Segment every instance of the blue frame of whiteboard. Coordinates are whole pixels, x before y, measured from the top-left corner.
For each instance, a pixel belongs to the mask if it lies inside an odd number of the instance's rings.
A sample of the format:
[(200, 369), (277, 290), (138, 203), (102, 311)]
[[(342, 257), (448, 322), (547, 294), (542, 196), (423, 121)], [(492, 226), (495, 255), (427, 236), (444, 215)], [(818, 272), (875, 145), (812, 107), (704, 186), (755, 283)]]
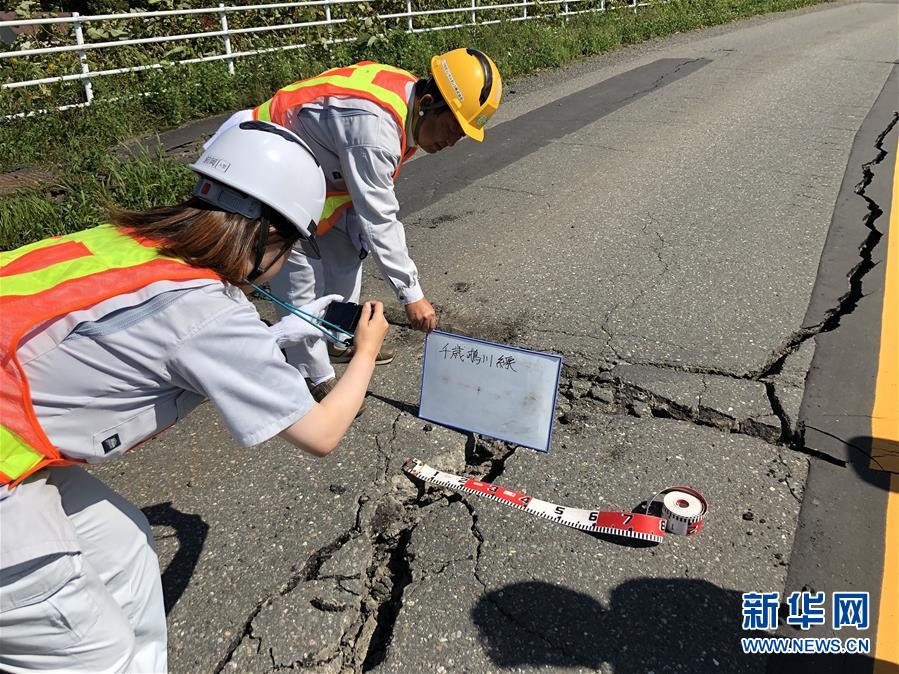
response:
[[(476, 429), (457, 428), (456, 430), (474, 433), (538, 451), (548, 453), (551, 443), (555, 420), (555, 412), (557, 401), (561, 371), (563, 360), (561, 355), (536, 351), (456, 334), (437, 330), (432, 333), (445, 335), (475, 343), (485, 344), (494, 347), (500, 346), (505, 349), (536, 355), (558, 361), (557, 367), (556, 384), (553, 398), (552, 411), (549, 431), (545, 448), (519, 444), (507, 439), (482, 432)], [(442, 422), (420, 415), (421, 399), (424, 383), (424, 378), (427, 362), (427, 348), (426, 346), (424, 357), (419, 399), (419, 418), (426, 421), (431, 421), (445, 427)]]

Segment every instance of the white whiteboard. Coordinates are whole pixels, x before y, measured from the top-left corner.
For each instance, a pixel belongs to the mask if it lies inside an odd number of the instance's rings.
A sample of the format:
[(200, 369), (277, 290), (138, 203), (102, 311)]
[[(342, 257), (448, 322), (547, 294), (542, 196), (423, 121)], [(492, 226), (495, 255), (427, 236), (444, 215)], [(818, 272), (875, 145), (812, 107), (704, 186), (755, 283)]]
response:
[(549, 450), (553, 425), (555, 405), (562, 362), (561, 356), (532, 351), (434, 330), (426, 339), (419, 412), (419, 417), (443, 425), (477, 433), (545, 452)]

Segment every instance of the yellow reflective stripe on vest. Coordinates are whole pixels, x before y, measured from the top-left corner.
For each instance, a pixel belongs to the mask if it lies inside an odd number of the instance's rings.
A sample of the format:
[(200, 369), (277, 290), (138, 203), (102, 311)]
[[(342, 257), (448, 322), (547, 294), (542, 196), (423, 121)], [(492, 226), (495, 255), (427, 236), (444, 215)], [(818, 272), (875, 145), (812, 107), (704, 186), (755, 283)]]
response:
[[(4, 277), (0, 283), (3, 295), (8, 296), (34, 295), (54, 287), (64, 281), (73, 280), (108, 270), (134, 266), (160, 258), (155, 247), (142, 245), (129, 236), (110, 225), (104, 225), (63, 237), (51, 240), (52, 245), (67, 241), (76, 241), (82, 243), (91, 251), (92, 255), (65, 261), (31, 272)], [(36, 248), (26, 246), (5, 257), (2, 263), (6, 264)], [(174, 258), (163, 258), (172, 261), (181, 261)]]
[[(353, 73), (349, 76), (336, 74), (327, 71), (313, 78), (299, 81), (283, 87), (279, 90), (288, 92), (297, 90), (301, 88), (336, 82), (349, 88), (358, 88), (373, 92), (385, 90), (381, 87), (372, 84), (373, 78), (379, 73), (384, 71), (402, 75), (412, 75), (408, 71), (382, 64), (369, 64), (360, 66), (349, 66), (345, 68), (339, 68), (339, 70), (352, 69)], [(402, 105), (406, 102), (401, 100)]]
[(13, 480), (17, 479), (44, 459), (43, 454), (32, 448), (18, 435), (4, 426), (0, 426), (0, 471)]
[[(373, 64), (362, 66), (349, 66), (355, 70), (350, 76), (323, 74), (314, 78), (297, 82), (282, 88), (277, 93), (295, 91), (299, 89), (331, 84), (351, 90), (367, 92), (389, 107), (401, 118), (403, 127), (405, 127), (408, 111), (407, 101), (397, 94), (381, 87), (372, 84), (374, 77), (380, 72), (389, 72), (410, 75), (407, 71), (394, 67), (380, 64)], [(264, 121), (271, 121), (270, 110), (272, 98), (257, 107), (257, 119)]]
[(255, 111), (256, 119), (261, 121), (268, 122), (272, 122), (270, 113), (270, 109), (271, 103), (273, 99), (270, 98), (262, 104), (257, 107)]
[(336, 211), (348, 204), (352, 204), (352, 196), (348, 193), (333, 193), (326, 198), (321, 217), (321, 221), (327, 221), (333, 216)]

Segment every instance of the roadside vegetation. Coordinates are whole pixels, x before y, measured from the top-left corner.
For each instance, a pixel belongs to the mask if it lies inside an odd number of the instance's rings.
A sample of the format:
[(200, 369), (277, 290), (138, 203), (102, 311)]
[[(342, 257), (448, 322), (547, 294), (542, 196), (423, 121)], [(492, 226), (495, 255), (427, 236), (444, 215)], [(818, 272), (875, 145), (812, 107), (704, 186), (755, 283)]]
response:
[[(361, 12), (341, 27), (361, 39), (336, 44), (327, 42), (330, 34), (322, 27), (308, 48), (262, 54), (235, 60), (236, 73), (230, 76), (223, 61), (183, 65), (95, 79), (95, 99), (91, 107), (35, 114), (0, 122), (0, 217), (0, 249), (8, 250), (47, 236), (80, 230), (103, 222), (105, 205), (112, 203), (129, 208), (145, 208), (185, 199), (193, 183), (192, 173), (180, 162), (144, 151), (125, 151), (125, 141), (150, 135), (208, 115), (255, 105), (267, 99), (279, 87), (331, 67), (365, 59), (393, 64), (424, 75), (433, 54), (464, 45), (478, 48), (494, 57), (506, 80), (542, 68), (550, 68), (661, 36), (719, 24), (762, 13), (788, 10), (822, 2), (818, 0), (672, 0), (655, 6), (564, 17), (410, 34), (395, 26), (381, 25), (371, 19), (372, 4), (343, 5)], [(34, 89), (2, 90), (0, 108), (4, 115), (19, 111), (47, 109), (78, 99), (81, 85), (68, 83)], [(38, 65), (27, 58), (6, 59), (0, 62), (3, 81), (46, 76), (55, 72), (76, 72), (64, 55), (61, 61)], [(38, 171), (44, 181), (19, 188), (15, 176)], [(162, 53), (142, 54), (145, 63), (191, 56)], [(18, 49), (23, 42), (53, 43), (53, 35), (19, 36)], [(233, 49), (260, 48), (259, 43), (239, 45)], [(445, 0), (430, 0), (434, 6), (444, 6)], [(381, 2), (375, 11), (391, 11)], [(177, 33), (168, 24), (162, 34)], [(190, 48), (202, 56), (202, 44)]]

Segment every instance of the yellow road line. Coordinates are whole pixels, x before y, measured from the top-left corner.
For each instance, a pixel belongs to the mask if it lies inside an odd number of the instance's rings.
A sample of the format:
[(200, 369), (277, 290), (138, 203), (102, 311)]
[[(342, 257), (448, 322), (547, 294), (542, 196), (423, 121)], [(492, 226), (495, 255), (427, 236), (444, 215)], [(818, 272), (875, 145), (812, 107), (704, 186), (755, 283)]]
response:
[[(877, 376), (874, 408), (872, 412), (871, 431), (872, 440), (870, 468), (899, 473), (899, 165), (895, 166), (889, 227), (882, 315), (879, 362)], [(899, 631), (893, 637), (899, 642)]]
[(888, 239), (879, 362), (874, 409), (872, 413), (872, 456), (871, 467), (892, 471), (886, 511), (883, 571), (875, 650), (874, 674), (895, 674), (899, 659), (899, 163), (895, 165)]
[(899, 475), (893, 474), (891, 478), (887, 504), (885, 545), (882, 582), (875, 649), (875, 661), (874, 674), (895, 674), (899, 661)]

